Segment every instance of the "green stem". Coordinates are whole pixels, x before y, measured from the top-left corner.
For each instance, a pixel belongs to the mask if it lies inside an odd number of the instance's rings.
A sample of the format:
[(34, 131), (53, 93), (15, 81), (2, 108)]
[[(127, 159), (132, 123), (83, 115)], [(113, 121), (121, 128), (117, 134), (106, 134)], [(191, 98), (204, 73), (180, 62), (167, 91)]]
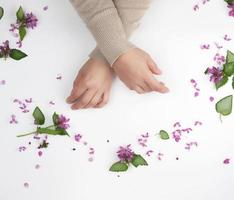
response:
[[(25, 134), (17, 135), (17, 137), (21, 137), (28, 136), (34, 134), (36, 134), (38, 132), (36, 131), (28, 133)], [(44, 128), (51, 128), (56, 126), (54, 125), (52, 125), (50, 126)]]

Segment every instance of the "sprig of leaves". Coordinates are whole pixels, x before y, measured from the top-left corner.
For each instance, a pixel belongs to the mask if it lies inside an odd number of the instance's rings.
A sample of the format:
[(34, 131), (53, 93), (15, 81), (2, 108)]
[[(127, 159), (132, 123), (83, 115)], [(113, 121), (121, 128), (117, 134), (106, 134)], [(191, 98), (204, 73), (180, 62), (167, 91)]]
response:
[(130, 159), (132, 160), (128, 162), (126, 161), (120, 161), (116, 162), (110, 167), (109, 171), (114, 172), (124, 172), (128, 170), (131, 163), (134, 167), (138, 168), (136, 167), (141, 166), (147, 166), (148, 164), (146, 160), (140, 155), (138, 154), (134, 154), (132, 159)]
[(4, 10), (0, 5), (0, 20), (1, 20), (4, 14)]
[[(229, 77), (232, 77), (232, 82), (233, 83), (234, 74), (234, 53), (229, 50), (227, 52), (226, 58), (226, 62), (223, 66), (223, 77), (220, 81), (220, 82), (216, 84), (216, 88), (217, 90), (221, 87), (225, 85), (229, 81)], [(232, 86), (234, 85), (232, 84)], [(234, 87), (233, 88), (234, 90)]]
[[(34, 134), (43, 134), (52, 135), (56, 135), (65, 136), (63, 135), (69, 136), (69, 135), (66, 130), (60, 127), (59, 126), (58, 120), (59, 116), (55, 111), (53, 115), (52, 114), (53, 125), (45, 127), (43, 127), (37, 126), (36, 131), (32, 131), (34, 132), (19, 135), (16, 137), (22, 137)], [(36, 107), (33, 112), (34, 124), (37, 125), (44, 125), (45, 121), (45, 117), (43, 113), (39, 107)]]

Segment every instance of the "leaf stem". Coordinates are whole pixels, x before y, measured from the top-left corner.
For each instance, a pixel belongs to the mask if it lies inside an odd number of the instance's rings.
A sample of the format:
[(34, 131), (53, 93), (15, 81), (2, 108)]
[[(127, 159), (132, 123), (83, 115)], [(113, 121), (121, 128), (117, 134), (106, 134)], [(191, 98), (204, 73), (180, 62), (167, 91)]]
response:
[[(19, 135), (15, 136), (17, 137), (21, 137), (28, 136), (34, 134), (36, 134), (38, 132), (36, 131), (28, 133)], [(52, 128), (57, 126), (54, 125), (52, 125), (50, 126), (44, 128)]]
[(222, 115), (220, 113), (219, 117), (221, 124), (222, 122)]

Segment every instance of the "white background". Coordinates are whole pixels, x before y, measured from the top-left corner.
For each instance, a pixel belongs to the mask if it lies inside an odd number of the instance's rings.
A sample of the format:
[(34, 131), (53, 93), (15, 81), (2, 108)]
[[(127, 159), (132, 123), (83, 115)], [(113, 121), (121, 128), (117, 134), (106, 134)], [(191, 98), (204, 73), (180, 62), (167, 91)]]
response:
[[(193, 12), (193, 5), (200, 1), (190, 0), (182, 0), (178, 1), (162, 0), (153, 1), (152, 6), (142, 21), (140, 29), (133, 35), (132, 41), (151, 54), (163, 71), (163, 76), (159, 78), (167, 83), (171, 92), (165, 95), (155, 93), (144, 95), (139, 95), (127, 89), (119, 80), (115, 80), (113, 85), (109, 104), (104, 109), (95, 109), (72, 111), (65, 101), (71, 89), (73, 81), (80, 67), (87, 60), (87, 56), (96, 44), (68, 1), (43, 0), (39, 1), (29, 0), (0, 0), (0, 5), (5, 8), (5, 16), (0, 22), (0, 42), (9, 39), (13, 48), (17, 40), (8, 32), (9, 24), (15, 21), (15, 12), (21, 4), (25, 10), (34, 12), (39, 18), (38, 28), (29, 31), (22, 48), (29, 56), (23, 60), (18, 62), (11, 60), (0, 60), (0, 80), (6, 79), (6, 86), (0, 85), (0, 200), (7, 200), (22, 199), (27, 200), (39, 200), (43, 199), (54, 200), (128, 199), (167, 200), (175, 199), (182, 200), (234, 200), (234, 114), (224, 118), (222, 124), (214, 108), (215, 102), (211, 103), (208, 98), (213, 95), (216, 101), (222, 97), (234, 93), (229, 84), (217, 92), (204, 74), (204, 70), (214, 64), (213, 57), (217, 50), (213, 43), (218, 42), (225, 46), (221, 53), (225, 54), (227, 48), (234, 51), (234, 18), (228, 17), (226, 5), (223, 1), (213, 0), (200, 8), (197, 12)], [(33, 130), (31, 113), (24, 114), (18, 109), (18, 105), (13, 103), (14, 98), (23, 99), (33, 97), (33, 103), (30, 107), (30, 113), (37, 104), (41, 108), (49, 120), (54, 110), (71, 118), (69, 133), (73, 135), (80, 132), (88, 143), (87, 147), (74, 141), (73, 137), (49, 137), (50, 147), (43, 151), (43, 157), (38, 157), (36, 146), (31, 138), (16, 138), (17, 134)], [(135, 151), (145, 156), (148, 162), (149, 166), (136, 169), (130, 168), (129, 172), (118, 175), (107, 170), (117, 158), (115, 153), (120, 145), (131, 144)], [(171, 132), (173, 123), (179, 120), (184, 127), (193, 127), (194, 131), (184, 137), (180, 143), (175, 143), (172, 139), (167, 141), (160, 140), (156, 134), (161, 128)], [(138, 135), (150, 132), (149, 148), (141, 148), (137, 143)], [(190, 82), (191, 77), (196, 79), (201, 90), (200, 97), (193, 98), (194, 91)], [(95, 147), (95, 158), (93, 162), (88, 162), (88, 147)], [(188, 151), (184, 149), (186, 142), (197, 141), (199, 146)], [(26, 145), (30, 140), (34, 143), (24, 152), (18, 152), (18, 146)], [(9, 122), (11, 114), (16, 114), (19, 124), (12, 126)], [(199, 46), (207, 42), (212, 46), (209, 51), (201, 50)], [(223, 37), (226, 33), (233, 38), (232, 42), (224, 42)], [(193, 124), (195, 120), (203, 121), (203, 126), (194, 128)], [(154, 151), (150, 158), (143, 154), (150, 149)], [(158, 160), (156, 155), (160, 152), (164, 154), (162, 161)], [(230, 165), (224, 165), (223, 160), (227, 158), (231, 159)], [(57, 73), (63, 76), (61, 81), (56, 79)], [(47, 12), (42, 9), (46, 5), (50, 6)], [(36, 171), (35, 164), (40, 164), (41, 168)], [(29, 182), (29, 188), (23, 187), (25, 182)], [(56, 102), (54, 106), (48, 104), (52, 100)], [(72, 152), (73, 147), (78, 149)]]

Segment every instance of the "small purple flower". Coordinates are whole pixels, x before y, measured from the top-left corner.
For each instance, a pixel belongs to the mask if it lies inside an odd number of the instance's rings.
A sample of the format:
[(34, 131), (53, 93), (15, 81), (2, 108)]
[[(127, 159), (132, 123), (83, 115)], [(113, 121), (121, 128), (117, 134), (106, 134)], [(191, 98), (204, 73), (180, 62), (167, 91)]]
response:
[(58, 118), (58, 127), (59, 127), (66, 130), (67, 129), (71, 126), (67, 123), (71, 120), (70, 119), (65, 117), (64, 115), (60, 115)]
[(4, 41), (2, 46), (0, 46), (0, 57), (2, 57), (7, 58), (9, 55), (11, 50), (9, 46), (9, 42), (7, 39), (5, 42)]
[(210, 81), (215, 83), (215, 84), (217, 83), (222, 79), (223, 75), (222, 71), (218, 66), (217, 68), (213, 66), (212, 68), (208, 68), (207, 71), (207, 73), (211, 75), (210, 77)]
[(130, 147), (131, 146), (130, 144), (125, 147), (121, 146), (120, 147), (119, 151), (117, 151), (118, 158), (122, 161), (129, 162), (133, 159), (134, 153)]
[(173, 133), (173, 137), (176, 142), (179, 142), (181, 139), (181, 134), (176, 132), (175, 130)]
[(27, 28), (29, 28), (34, 29), (37, 25), (38, 20), (36, 16), (31, 12), (32, 13), (26, 13), (25, 24)]
[(80, 134), (76, 134), (75, 137), (74, 137), (76, 142), (80, 142), (81, 138), (82, 140), (82, 135)]
[(216, 55), (214, 57), (214, 62), (215, 60), (217, 64), (220, 65), (224, 64), (226, 60), (224, 56), (219, 54), (220, 53), (216, 53)]
[(234, 17), (234, 4), (230, 4), (232, 5), (228, 5), (228, 8), (230, 8), (229, 15), (229, 16)]
[(223, 163), (226, 164), (230, 164), (230, 159), (228, 158), (224, 160)]

